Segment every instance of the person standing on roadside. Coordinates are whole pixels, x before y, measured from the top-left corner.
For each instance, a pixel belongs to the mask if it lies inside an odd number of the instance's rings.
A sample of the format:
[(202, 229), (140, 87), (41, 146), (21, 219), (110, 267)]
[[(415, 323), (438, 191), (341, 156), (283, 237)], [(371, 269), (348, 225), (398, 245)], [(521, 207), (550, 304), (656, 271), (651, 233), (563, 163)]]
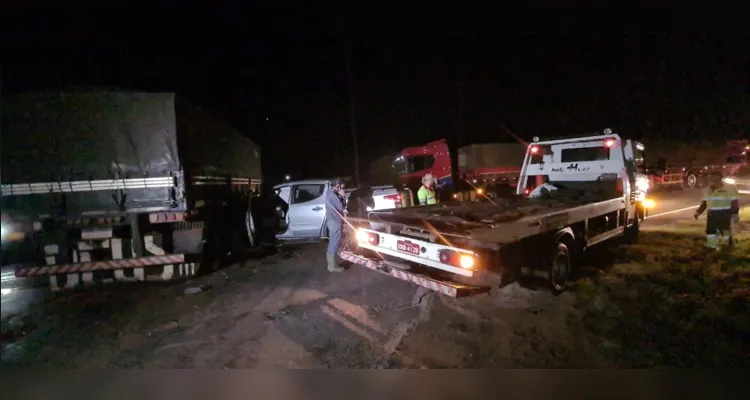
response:
[(434, 188), (435, 180), (432, 174), (428, 173), (422, 177), (422, 185), (418, 191), (417, 195), (418, 199), (420, 205), (432, 205), (437, 204), (437, 200), (435, 194)]
[(730, 247), (733, 246), (732, 227), (732, 223), (737, 224), (739, 221), (739, 208), (737, 191), (733, 186), (724, 184), (721, 176), (717, 175), (709, 176), (710, 182), (710, 186), (706, 196), (695, 213), (693, 218), (697, 219), (704, 211), (708, 210), (706, 221), (706, 247), (716, 250), (719, 246), (719, 239), (726, 239)]
[(342, 236), (343, 226), (345, 220), (346, 198), (344, 192), (344, 184), (342, 178), (336, 178), (330, 181), (330, 190), (327, 191), (325, 200), (326, 206), (326, 223), (328, 231), (329, 241), (326, 255), (327, 263), (327, 268), (329, 272), (343, 272), (345, 269), (336, 264), (336, 257)]

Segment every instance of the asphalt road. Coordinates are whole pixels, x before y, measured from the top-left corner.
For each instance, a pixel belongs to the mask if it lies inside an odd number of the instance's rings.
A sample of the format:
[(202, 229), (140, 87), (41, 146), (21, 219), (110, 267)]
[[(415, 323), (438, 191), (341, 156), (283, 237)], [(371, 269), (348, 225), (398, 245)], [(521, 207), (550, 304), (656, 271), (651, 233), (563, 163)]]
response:
[[(565, 323), (560, 315), (542, 312), (557, 307), (574, 307), (571, 296), (557, 296), (512, 285), (494, 298), (451, 299), (357, 266), (337, 275), (324, 270), (324, 243), (293, 248), (263, 259), (245, 261), (198, 280), (165, 286), (122, 284), (54, 297), (44, 288), (20, 289), (25, 282), (14, 278), (7, 267), (2, 273), (3, 365), (42, 365), (62, 367), (113, 368), (147, 367), (170, 368), (279, 368), (480, 367), (546, 367), (597, 366), (599, 361), (559, 352), (562, 346), (586, 346), (576, 334), (563, 334)], [(701, 191), (676, 191), (649, 196), (656, 202), (646, 226), (692, 218), (692, 210), (700, 203)], [(492, 331), (489, 349), (471, 340)], [(204, 284), (209, 289), (194, 295), (183, 294), (185, 288)], [(501, 320), (491, 315), (501, 311)]]
[(654, 207), (649, 210), (647, 221), (644, 226), (648, 227), (650, 225), (668, 223), (686, 219), (692, 218), (693, 213), (701, 203), (703, 196), (703, 190), (684, 190), (664, 191), (651, 194), (647, 197), (655, 201)]

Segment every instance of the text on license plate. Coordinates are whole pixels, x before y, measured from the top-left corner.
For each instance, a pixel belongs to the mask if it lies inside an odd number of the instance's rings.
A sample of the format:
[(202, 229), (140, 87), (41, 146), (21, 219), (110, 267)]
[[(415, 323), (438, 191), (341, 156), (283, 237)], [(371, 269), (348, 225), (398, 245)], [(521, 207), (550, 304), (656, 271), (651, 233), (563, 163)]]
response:
[(397, 241), (397, 250), (417, 255), (421, 254), (420, 253), (420, 246), (416, 244), (410, 242), (404, 241)]

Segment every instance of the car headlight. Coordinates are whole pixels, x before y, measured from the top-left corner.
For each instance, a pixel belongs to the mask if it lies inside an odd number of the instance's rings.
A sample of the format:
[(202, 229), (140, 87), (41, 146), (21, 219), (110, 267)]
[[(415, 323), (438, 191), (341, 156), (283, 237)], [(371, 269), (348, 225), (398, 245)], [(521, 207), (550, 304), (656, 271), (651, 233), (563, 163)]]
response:
[(7, 237), (5, 236), (9, 234), (13, 231), (10, 228), (10, 227), (5, 224), (0, 224), (0, 239), (4, 239)]
[(736, 180), (730, 177), (726, 177), (722, 179), (723, 182), (727, 184), (734, 185), (736, 182)]

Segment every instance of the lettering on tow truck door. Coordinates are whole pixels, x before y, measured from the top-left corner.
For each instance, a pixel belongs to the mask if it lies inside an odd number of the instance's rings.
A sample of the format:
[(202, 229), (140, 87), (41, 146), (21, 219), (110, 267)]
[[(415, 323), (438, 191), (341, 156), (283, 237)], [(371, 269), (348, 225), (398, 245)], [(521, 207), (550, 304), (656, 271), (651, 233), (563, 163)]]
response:
[(562, 167), (554, 168), (551, 169), (552, 172), (560, 173), (571, 172), (586, 172), (590, 170), (592, 168), (588, 167), (579, 167), (578, 163), (572, 163), (566, 167)]

